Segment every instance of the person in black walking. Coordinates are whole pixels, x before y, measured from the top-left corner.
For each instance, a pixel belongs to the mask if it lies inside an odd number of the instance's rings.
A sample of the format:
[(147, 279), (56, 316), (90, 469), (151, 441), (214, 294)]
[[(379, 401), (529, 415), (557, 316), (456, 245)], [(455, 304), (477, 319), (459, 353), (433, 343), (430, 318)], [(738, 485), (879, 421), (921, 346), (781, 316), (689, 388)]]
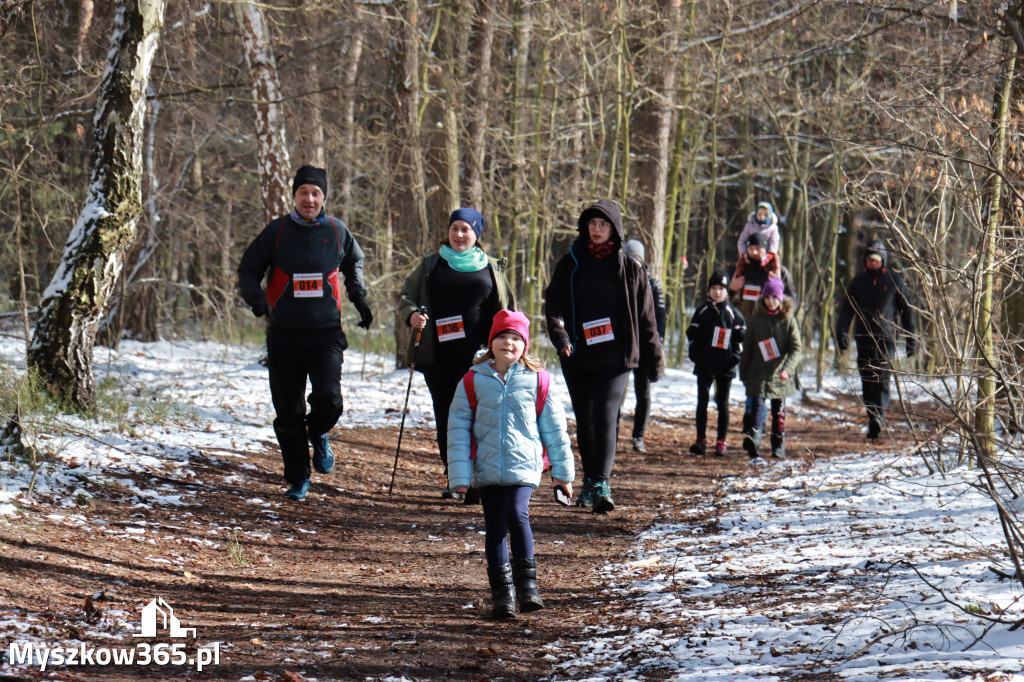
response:
[(711, 385), (715, 385), (715, 401), (717, 409), (717, 437), (714, 451), (715, 455), (722, 456), (727, 454), (726, 439), (729, 421), (729, 400), (731, 384), (736, 375), (736, 367), (740, 362), (742, 346), (746, 325), (744, 317), (728, 300), (729, 275), (724, 271), (716, 269), (708, 279), (708, 300), (696, 311), (686, 332), (689, 343), (688, 357), (694, 364), (698, 394), (696, 416), (696, 439), (689, 452), (696, 455), (704, 455), (706, 451), (706, 430)]
[[(633, 451), (643, 453), (647, 451), (645, 440), (646, 427), (650, 416), (651, 402), (649, 369), (641, 365), (632, 370), (634, 390), (636, 402), (631, 441)], [(634, 239), (626, 242), (624, 246), (625, 252), (640, 263), (646, 270), (655, 308), (655, 318), (659, 338), (663, 343), (666, 327), (666, 309), (664, 292), (661, 283), (651, 275), (650, 270), (645, 261), (645, 247), (639, 240)]]
[(900, 334), (904, 335), (907, 356), (913, 356), (917, 349), (916, 329), (910, 296), (902, 276), (887, 268), (887, 251), (883, 240), (875, 238), (868, 242), (864, 255), (864, 270), (853, 278), (840, 305), (836, 333), (837, 346), (842, 353), (849, 348), (848, 332), (852, 322), (857, 351), (857, 364), (861, 379), (863, 400), (868, 416), (867, 439), (877, 439), (883, 427), (890, 398), (890, 383), (893, 372), (892, 359), (896, 354), (896, 342)]
[[(516, 308), (513, 291), (504, 273), (504, 262), (488, 256), (480, 239), (484, 228), (484, 217), (475, 209), (464, 207), (455, 210), (449, 217), (447, 236), (437, 251), (424, 257), (405, 281), (399, 300), (399, 318), (415, 329), (423, 330), (416, 359), (416, 369), (422, 372), (431, 395), (436, 426), (436, 438), (446, 479), (448, 475), (447, 455), (449, 410), (458, 385), (471, 366), (475, 353), (487, 345), (491, 322), (497, 311)], [(459, 499), (464, 496), (450, 489), (447, 483), (441, 494), (445, 499)], [(463, 501), (474, 504), (478, 499), (475, 489), (470, 489)]]
[[(324, 212), (328, 184), (325, 170), (307, 165), (298, 170), (293, 181), (294, 208), (290, 214), (271, 221), (247, 247), (237, 268), (239, 293), (257, 317), (268, 316), (267, 343), (270, 391), (276, 414), (274, 425), (284, 464), (284, 478), (290, 486), (285, 495), (295, 501), (304, 500), (310, 485), (310, 443), (313, 449), (313, 469), (324, 475), (332, 471), (334, 460), (327, 436), (342, 413), (341, 368), (348, 343), (341, 324), (342, 292), (339, 274), (343, 279), (346, 296), (360, 314), (359, 326), (368, 329), (374, 317), (366, 301), (367, 292), (363, 279), (363, 252), (344, 222)], [(311, 387), (307, 415), (305, 393), (307, 378)]]
[(557, 350), (576, 419), (577, 439), (584, 477), (577, 505), (597, 513), (607, 513), (615, 508), (609, 483), (616, 449), (619, 406), (631, 369), (645, 366), (651, 381), (656, 381), (664, 374), (664, 361), (655, 318), (654, 303), (645, 268), (622, 250), (624, 232), (619, 206), (610, 200), (601, 200), (582, 211), (577, 223), (579, 236), (557, 264), (545, 293), (545, 311), (549, 339)]

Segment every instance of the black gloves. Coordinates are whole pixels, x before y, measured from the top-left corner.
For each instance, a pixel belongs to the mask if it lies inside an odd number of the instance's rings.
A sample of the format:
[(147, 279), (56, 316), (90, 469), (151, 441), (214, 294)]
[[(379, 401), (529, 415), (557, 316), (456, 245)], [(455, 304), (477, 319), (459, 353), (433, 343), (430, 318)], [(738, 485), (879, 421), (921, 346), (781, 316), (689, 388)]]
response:
[(843, 335), (837, 337), (836, 342), (838, 350), (841, 352), (845, 352), (849, 347), (849, 340), (847, 336)]
[(269, 303), (265, 297), (261, 297), (252, 303), (250, 307), (254, 315), (258, 318), (269, 314), (271, 310)]
[(374, 318), (372, 312), (367, 304), (364, 296), (359, 296), (352, 300), (352, 302), (360, 315), (360, 321), (358, 324), (359, 327), (368, 330)]

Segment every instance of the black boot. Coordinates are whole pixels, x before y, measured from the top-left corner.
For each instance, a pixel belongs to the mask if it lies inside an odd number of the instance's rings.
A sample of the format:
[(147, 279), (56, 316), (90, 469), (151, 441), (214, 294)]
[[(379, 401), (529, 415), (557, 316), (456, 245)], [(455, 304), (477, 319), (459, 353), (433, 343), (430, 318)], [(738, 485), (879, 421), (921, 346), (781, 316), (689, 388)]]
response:
[(536, 580), (537, 574), (535, 557), (528, 559), (513, 559), (511, 563), (516, 594), (519, 605), (520, 612), (525, 613), (542, 609), (544, 604), (539, 594)]
[(784, 442), (785, 444), (785, 433), (773, 433), (771, 435), (771, 456), (776, 459), (782, 460), (786, 460)]
[(492, 608), (491, 617), (495, 619), (509, 619), (515, 617), (515, 588), (512, 577), (512, 567), (507, 563), (496, 567), (488, 566), (487, 570), (492, 598)]
[(759, 450), (762, 436), (762, 432), (760, 430), (752, 429), (748, 429), (744, 436), (743, 443), (743, 448), (752, 459), (760, 456)]

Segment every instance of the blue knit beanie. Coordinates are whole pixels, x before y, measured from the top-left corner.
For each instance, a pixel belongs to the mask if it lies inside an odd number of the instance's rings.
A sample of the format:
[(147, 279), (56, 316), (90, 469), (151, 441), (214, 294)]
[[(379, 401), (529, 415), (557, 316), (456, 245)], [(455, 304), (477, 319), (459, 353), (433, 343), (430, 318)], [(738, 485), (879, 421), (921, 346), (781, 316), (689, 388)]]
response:
[(477, 239), (481, 237), (484, 226), (484, 218), (480, 212), (472, 208), (462, 207), (455, 210), (451, 215), (449, 221), (449, 228), (455, 221), (460, 220), (464, 221), (470, 225), (476, 235)]

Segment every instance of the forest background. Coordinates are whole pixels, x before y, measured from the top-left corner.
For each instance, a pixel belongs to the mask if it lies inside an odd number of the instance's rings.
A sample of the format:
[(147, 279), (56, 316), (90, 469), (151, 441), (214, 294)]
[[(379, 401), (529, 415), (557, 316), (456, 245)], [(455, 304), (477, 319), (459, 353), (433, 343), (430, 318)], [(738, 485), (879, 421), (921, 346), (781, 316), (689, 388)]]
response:
[(818, 378), (832, 360), (829, 339), (843, 284), (860, 270), (862, 245), (873, 235), (887, 239), (893, 265), (906, 273), (920, 313), (925, 353), (904, 368), (924, 376), (956, 377), (945, 398), (958, 425), (1018, 424), (1023, 310), (1019, 240), (1024, 219), (1020, 185), (1024, 79), (1018, 66), (1024, 2), (781, 0), (545, 2), (520, 0), (286, 1), (261, 3), (143, 0), (6, 0), (1, 8), (0, 225), (0, 313), (21, 319), (26, 341), (69, 234), (96, 180), (104, 73), (109, 73), (117, 14), (128, 6), (159, 5), (158, 43), (148, 68), (140, 167), (124, 168), (142, 187), (138, 221), (97, 326), (98, 341), (113, 345), (125, 335), (142, 340), (189, 333), (237, 339), (261, 330), (233, 291), (239, 254), (268, 219), (290, 209), (290, 176), (304, 162), (328, 168), (328, 211), (346, 221), (365, 250), (367, 283), (380, 326), (359, 344), (405, 350), (404, 328), (388, 314), (406, 274), (445, 237), (447, 214), (460, 204), (477, 207), (486, 215), (488, 252), (505, 259), (522, 308), (539, 322), (547, 276), (574, 236), (579, 210), (597, 198), (610, 197), (624, 205), (628, 236), (643, 240), (652, 274), (664, 282), (669, 310), (668, 357), (677, 367), (683, 361), (687, 311), (702, 299), (708, 270), (735, 264), (737, 235), (758, 201), (771, 201), (780, 217), (782, 261), (795, 276), (802, 330), (815, 348)]

